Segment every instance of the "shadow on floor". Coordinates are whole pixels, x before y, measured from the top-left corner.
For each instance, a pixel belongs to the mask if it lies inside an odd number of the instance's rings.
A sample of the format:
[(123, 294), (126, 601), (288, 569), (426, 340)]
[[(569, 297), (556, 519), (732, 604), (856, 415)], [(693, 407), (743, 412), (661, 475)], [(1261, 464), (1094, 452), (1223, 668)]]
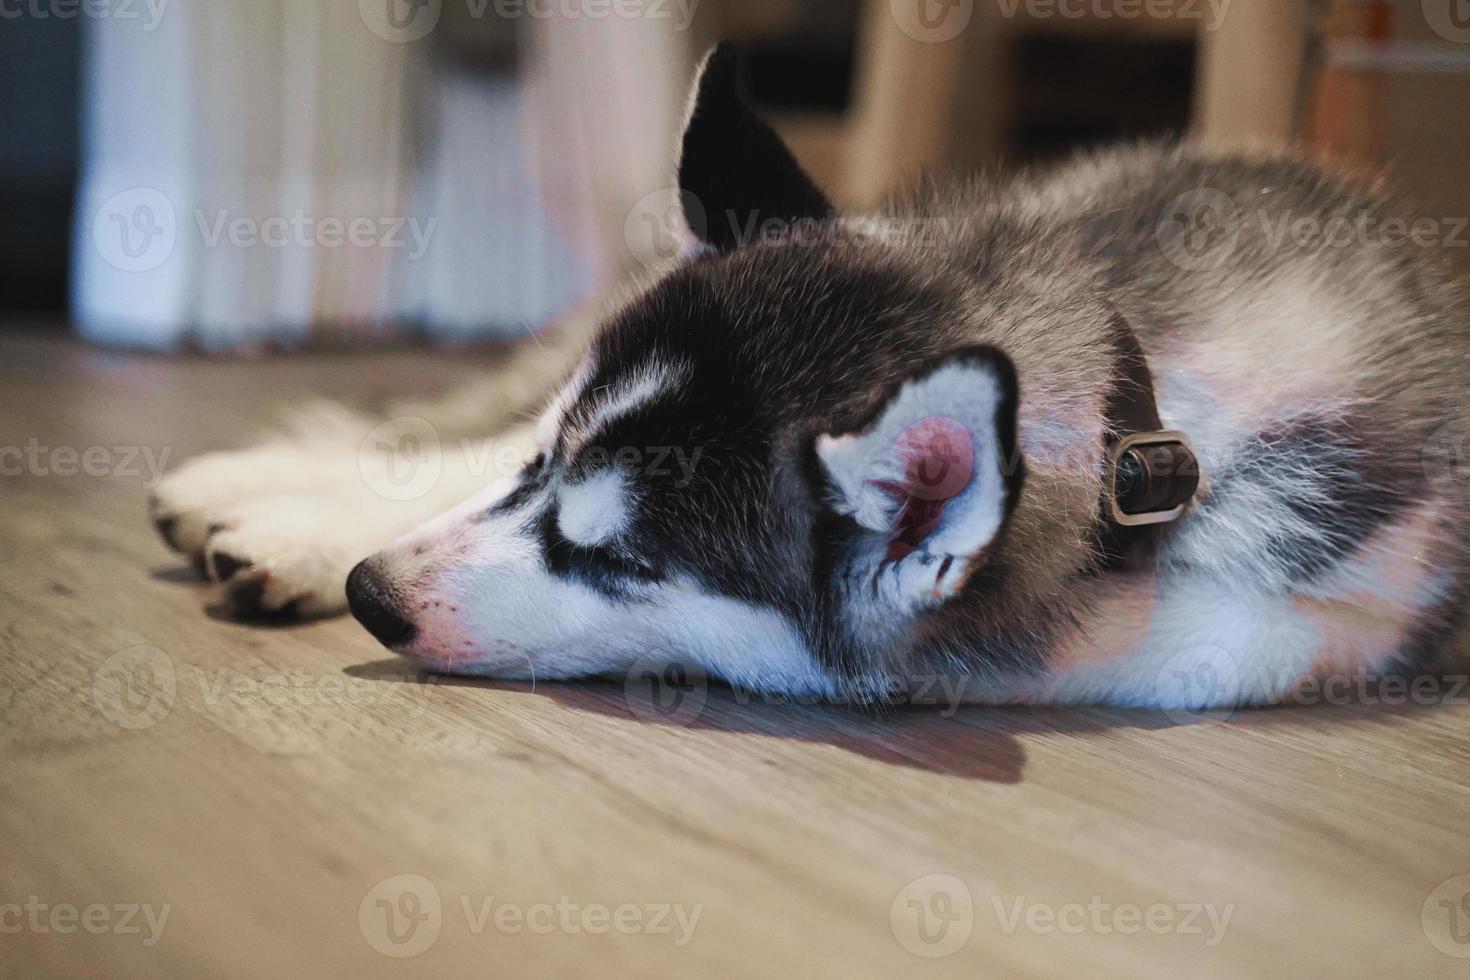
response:
[[(488, 688), (547, 698), (567, 708), (638, 723), (683, 727), (698, 731), (792, 739), (830, 745), (875, 761), (947, 776), (1000, 783), (1021, 782), (1026, 762), (1023, 736), (1087, 737), (1113, 730), (1162, 730), (1188, 725), (1212, 725), (1236, 729), (1286, 725), (1313, 728), (1329, 725), (1385, 724), (1410, 712), (1433, 710), (1433, 706), (1377, 702), (1274, 707), (1207, 713), (1188, 719), (1146, 709), (903, 706), (877, 711), (837, 705), (780, 703), (714, 683), (693, 686), (682, 699), (663, 698), (661, 706), (635, 686), (606, 681), (523, 683), (440, 675), (432, 683), (459, 688)], [(393, 683), (423, 683), (426, 677), (402, 660), (388, 659), (345, 668), (347, 675)]]

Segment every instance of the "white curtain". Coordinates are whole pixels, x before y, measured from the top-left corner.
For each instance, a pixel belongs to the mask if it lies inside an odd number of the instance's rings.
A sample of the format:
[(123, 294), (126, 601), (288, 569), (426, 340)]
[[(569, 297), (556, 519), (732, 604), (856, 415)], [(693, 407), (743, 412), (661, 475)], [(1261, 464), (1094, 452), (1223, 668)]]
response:
[(524, 24), (518, 69), (500, 74), (456, 68), (431, 30), (420, 38), (395, 33), (378, 12), (438, 10), (391, 0), (171, 0), (156, 19), (88, 23), (83, 174), (78, 196), (73, 307), (79, 331), (100, 342), (163, 349), (193, 346), (216, 350), (420, 332), (447, 341), (521, 338), (574, 307), (629, 265), (622, 220), (639, 199), (669, 182), (679, 108), (691, 55), (686, 36), (655, 20), (557, 20)]

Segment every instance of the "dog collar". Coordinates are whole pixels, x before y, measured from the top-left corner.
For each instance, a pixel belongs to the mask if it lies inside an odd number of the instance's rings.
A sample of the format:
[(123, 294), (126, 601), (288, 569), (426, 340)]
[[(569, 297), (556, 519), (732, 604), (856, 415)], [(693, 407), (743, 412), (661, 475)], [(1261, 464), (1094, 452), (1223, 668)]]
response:
[(1118, 378), (1107, 407), (1107, 419), (1113, 436), (1106, 447), (1104, 483), (1101, 518), (1113, 528), (1109, 536), (1119, 552), (1147, 526), (1169, 523), (1184, 515), (1196, 501), (1204, 484), (1198, 461), (1185, 433), (1164, 429), (1159, 417), (1151, 373), (1135, 333), (1119, 313), (1113, 319), (1118, 358)]
[(1121, 526), (1132, 527), (1173, 522), (1184, 514), (1198, 497), (1201, 481), (1197, 459), (1185, 435), (1179, 431), (1157, 430), (1130, 434), (1112, 443), (1109, 449), (1107, 499), (1111, 519)]

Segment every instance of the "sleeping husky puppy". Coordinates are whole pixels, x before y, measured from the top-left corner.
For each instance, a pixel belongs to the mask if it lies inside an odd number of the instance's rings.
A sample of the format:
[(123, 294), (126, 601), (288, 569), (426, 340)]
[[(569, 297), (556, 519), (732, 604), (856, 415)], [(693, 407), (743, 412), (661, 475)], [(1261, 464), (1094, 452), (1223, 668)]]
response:
[[(721, 46), (707, 59), (695, 88), (677, 176), (693, 246), (612, 311), (533, 431), (501, 438), (526, 444), (526, 465), (420, 526), (387, 540), (423, 517), (349, 482), (322, 489), (323, 453), (285, 444), (199, 461), (164, 484), (153, 506), (167, 539), (199, 553), (241, 607), (334, 613), (344, 591), (353, 613), (386, 646), (435, 670), (527, 680), (623, 672), (650, 659), (689, 662), (734, 684), (781, 694), (867, 700), (893, 698), (943, 676), (971, 702), (1076, 702), (1195, 707), (1271, 702), (1313, 676), (1417, 670), (1444, 651), (1465, 607), (1468, 507), (1452, 465), (1434, 454), (1447, 426), (1465, 417), (1470, 335), (1463, 306), (1432, 254), (1389, 242), (1332, 240), (1331, 229), (1391, 226), (1378, 194), (1292, 160), (1216, 157), (1185, 149), (1133, 147), (1082, 158), (1049, 173), (922, 193), (870, 220), (837, 215), (776, 136), (738, 98), (732, 52)], [(448, 473), (418, 511), (465, 491)]]

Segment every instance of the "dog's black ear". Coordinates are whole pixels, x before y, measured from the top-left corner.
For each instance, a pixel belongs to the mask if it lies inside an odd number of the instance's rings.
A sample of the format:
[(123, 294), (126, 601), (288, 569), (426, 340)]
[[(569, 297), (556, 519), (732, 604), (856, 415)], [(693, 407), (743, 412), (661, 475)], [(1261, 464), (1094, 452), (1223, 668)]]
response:
[(722, 41), (707, 55), (697, 75), (682, 143), (678, 177), (681, 193), (688, 209), (698, 208), (703, 214), (688, 214), (688, 224), (701, 241), (723, 252), (762, 232), (772, 221), (785, 223), (830, 217), (833, 208), (771, 127), (755, 116), (742, 96), (735, 45)]

